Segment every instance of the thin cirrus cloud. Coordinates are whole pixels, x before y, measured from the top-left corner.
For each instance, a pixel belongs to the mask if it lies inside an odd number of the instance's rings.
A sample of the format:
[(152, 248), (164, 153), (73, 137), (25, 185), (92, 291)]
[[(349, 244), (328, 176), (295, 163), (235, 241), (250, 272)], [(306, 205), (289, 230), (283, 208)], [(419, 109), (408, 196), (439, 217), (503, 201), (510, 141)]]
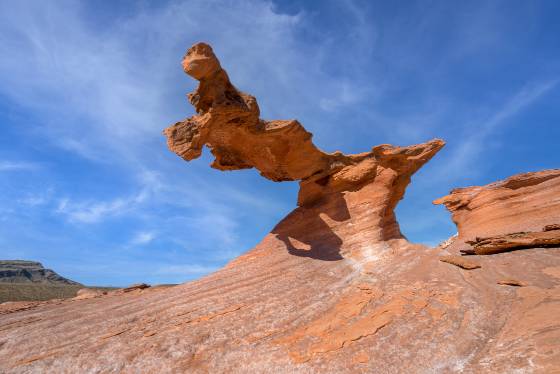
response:
[(512, 125), (512, 119), (538, 102), (539, 99), (543, 98), (556, 87), (559, 81), (558, 79), (553, 79), (542, 82), (542, 81), (532, 82), (524, 86), (513, 95), (507, 99), (503, 105), (496, 111), (492, 113), (478, 123), (466, 123), (463, 128), (469, 129), (469, 133), (461, 138), (455, 145), (453, 150), (448, 157), (448, 161), (444, 167), (438, 170), (439, 179), (445, 179), (449, 180), (454, 177), (457, 170), (460, 170), (468, 172), (474, 170), (473, 165), (480, 161), (478, 156), (481, 150), (486, 146), (488, 138), (501, 128), (507, 128), (508, 125)]
[(21, 171), (36, 170), (40, 168), (40, 164), (32, 162), (12, 161), (0, 161), (0, 172), (19, 171)]

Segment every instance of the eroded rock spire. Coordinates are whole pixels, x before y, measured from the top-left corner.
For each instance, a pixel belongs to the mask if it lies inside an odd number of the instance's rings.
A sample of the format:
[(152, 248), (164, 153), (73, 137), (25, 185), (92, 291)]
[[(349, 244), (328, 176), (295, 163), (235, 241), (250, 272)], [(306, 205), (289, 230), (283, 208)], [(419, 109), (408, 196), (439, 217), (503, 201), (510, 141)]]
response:
[(389, 183), (390, 191), (385, 202), (389, 216), (397, 202), (401, 199), (410, 177), (416, 171), (443, 147), (444, 141), (437, 139), (421, 144), (402, 148), (389, 145), (376, 146), (371, 151), (353, 155), (346, 155), (340, 152), (326, 153), (317, 148), (312, 141), (312, 135), (296, 120), (263, 120), (259, 118), (259, 108), (256, 100), (253, 96), (239, 91), (232, 85), (226, 72), (221, 66), (211, 47), (204, 43), (197, 43), (188, 50), (182, 62), (185, 72), (200, 82), (198, 88), (188, 96), (197, 114), (168, 128), (164, 132), (168, 139), (169, 149), (188, 161), (199, 157), (205, 144), (216, 158), (211, 166), (219, 170), (258, 169), (262, 176), (274, 181), (300, 181), (298, 206), (305, 206), (316, 203), (325, 196), (347, 191), (355, 191), (379, 177), (381, 183)]

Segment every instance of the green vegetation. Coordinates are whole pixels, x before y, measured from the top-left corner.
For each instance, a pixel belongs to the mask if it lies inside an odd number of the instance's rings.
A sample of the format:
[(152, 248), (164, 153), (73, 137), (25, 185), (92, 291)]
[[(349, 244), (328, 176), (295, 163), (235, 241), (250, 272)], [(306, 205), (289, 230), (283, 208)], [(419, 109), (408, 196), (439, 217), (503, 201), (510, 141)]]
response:
[[(53, 299), (58, 299), (71, 298), (76, 296), (78, 289), (87, 288), (81, 285), (58, 285), (39, 283), (0, 283), (0, 303), (8, 301), (43, 301)], [(111, 290), (115, 288), (91, 287), (87, 287), (96, 289)]]

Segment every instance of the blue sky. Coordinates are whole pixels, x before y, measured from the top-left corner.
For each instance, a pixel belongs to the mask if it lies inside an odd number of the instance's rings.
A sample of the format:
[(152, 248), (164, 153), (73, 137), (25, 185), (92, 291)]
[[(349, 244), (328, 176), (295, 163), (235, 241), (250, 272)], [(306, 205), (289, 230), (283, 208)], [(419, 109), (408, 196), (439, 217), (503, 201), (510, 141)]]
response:
[(196, 84), (181, 71), (180, 60), (188, 47), (199, 40), (211, 43), (237, 88), (257, 96), (264, 119), (298, 118), (314, 135), (315, 143), (325, 151), (363, 152), (380, 143), (407, 145), (438, 137), (445, 139), (448, 146), (417, 174), (396, 211), (403, 231), (410, 240), (433, 245), (455, 233), (455, 228), (444, 208), (430, 203), (455, 187), (484, 184), (518, 173), (560, 167), (560, 114), (560, 1), (404, 1), (229, 1), (197, 0), (157, 2), (0, 1), (0, 259), (36, 259), (66, 276), (86, 284), (121, 286), (137, 282), (174, 283), (200, 277), (255, 245), (296, 203), (297, 183), (272, 183), (251, 170), (224, 173), (209, 168), (209, 154), (188, 164), (167, 150), (161, 129), (194, 113), (185, 96)]

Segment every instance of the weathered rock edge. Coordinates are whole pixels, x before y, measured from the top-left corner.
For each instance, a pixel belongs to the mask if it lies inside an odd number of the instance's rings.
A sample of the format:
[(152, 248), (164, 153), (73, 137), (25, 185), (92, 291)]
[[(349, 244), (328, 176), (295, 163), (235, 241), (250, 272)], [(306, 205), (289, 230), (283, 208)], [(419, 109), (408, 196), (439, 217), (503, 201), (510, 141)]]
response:
[(467, 249), (460, 251), (465, 254), (487, 255), (521, 249), (555, 247), (560, 247), (560, 228), (548, 229), (545, 228), (541, 232), (522, 232), (483, 238), (477, 238), (471, 241), (467, 241), (467, 244), (471, 245), (473, 249)]
[(483, 186), (475, 186), (455, 189), (448, 195), (434, 201), (434, 204), (442, 204), (450, 211), (458, 229), (458, 235), (448, 249), (456, 249), (465, 254), (485, 255), (520, 249), (551, 247), (560, 246), (560, 172), (559, 168), (515, 175), (506, 179)]

